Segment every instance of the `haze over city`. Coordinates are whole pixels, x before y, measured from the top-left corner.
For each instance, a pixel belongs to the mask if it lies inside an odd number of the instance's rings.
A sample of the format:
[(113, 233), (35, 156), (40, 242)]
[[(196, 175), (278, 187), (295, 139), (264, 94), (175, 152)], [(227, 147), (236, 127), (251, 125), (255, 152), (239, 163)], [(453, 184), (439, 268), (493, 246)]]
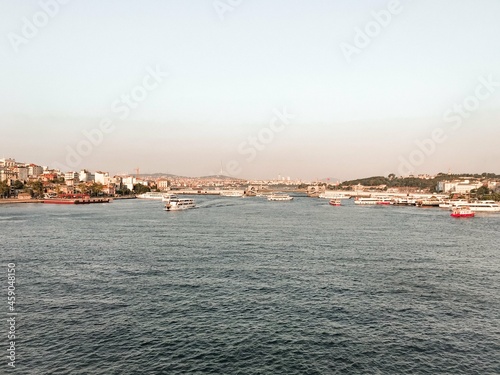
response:
[(361, 1), (355, 2), (309, 1), (159, 1), (25, 1), (0, 1), (0, 123), (1, 137), (0, 156), (68, 169), (108, 170), (112, 173), (132, 173), (136, 167), (143, 173), (159, 172), (195, 176), (223, 173), (243, 178), (271, 178), (279, 175), (305, 179), (332, 177), (342, 180), (370, 175), (451, 172), (499, 172), (500, 54), (498, 46), (500, 3), (496, 1)]

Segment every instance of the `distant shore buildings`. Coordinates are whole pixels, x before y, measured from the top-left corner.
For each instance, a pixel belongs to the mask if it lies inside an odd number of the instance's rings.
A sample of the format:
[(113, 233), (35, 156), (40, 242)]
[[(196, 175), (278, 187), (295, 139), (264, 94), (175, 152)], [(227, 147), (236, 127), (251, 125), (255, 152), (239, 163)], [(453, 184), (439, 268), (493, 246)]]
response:
[[(148, 175), (137, 175), (132, 174), (111, 176), (108, 171), (91, 171), (84, 169), (77, 171), (63, 171), (31, 163), (25, 163), (19, 162), (12, 158), (2, 158), (0, 162), (0, 183), (6, 184), (12, 188), (8, 195), (26, 192), (16, 187), (25, 185), (29, 186), (38, 181), (42, 184), (44, 193), (79, 193), (94, 189), (105, 195), (126, 194), (135, 190), (138, 185), (143, 186), (150, 190), (168, 191), (173, 190), (213, 190), (242, 189), (255, 192), (264, 189), (308, 188), (308, 193), (312, 196), (317, 195), (328, 189), (341, 189), (346, 187), (343, 183), (326, 181), (320, 182), (307, 182), (293, 179), (279, 175), (277, 179), (267, 180), (248, 180), (219, 175), (200, 177), (186, 177), (160, 174)], [(436, 193), (453, 194), (468, 194), (483, 187), (493, 192), (500, 192), (500, 176), (490, 174), (476, 175), (469, 177), (442, 174), (436, 175), (423, 174), (398, 178), (392, 174), (387, 177), (375, 177), (362, 180), (362, 184), (357, 182), (348, 186), (349, 190), (361, 191), (385, 191), (389, 193), (409, 193), (423, 191), (419, 184), (412, 186), (396, 187), (391, 183), (399, 179), (406, 179), (418, 181), (427, 181), (427, 186), (437, 181), (433, 189)]]

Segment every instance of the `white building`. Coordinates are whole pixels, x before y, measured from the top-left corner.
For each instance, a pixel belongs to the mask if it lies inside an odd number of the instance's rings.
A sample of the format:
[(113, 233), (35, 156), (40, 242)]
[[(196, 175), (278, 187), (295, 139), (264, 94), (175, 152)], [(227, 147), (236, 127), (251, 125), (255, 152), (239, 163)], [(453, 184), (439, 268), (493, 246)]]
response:
[(438, 183), (438, 190), (446, 193), (450, 193), (465, 194), (470, 193), (471, 190), (477, 189), (482, 186), (482, 183), (478, 181), (476, 182), (472, 182), (469, 180), (465, 180), (461, 181), (443, 181)]
[(157, 181), (157, 188), (161, 191), (168, 191), (170, 188), (170, 184), (169, 180), (163, 179), (161, 179)]
[(13, 171), (15, 171), (17, 175), (17, 179), (21, 181), (27, 181), (28, 179), (28, 168), (26, 167), (18, 167)]
[(122, 184), (128, 188), (129, 190), (133, 190), (134, 186), (136, 182), (136, 179), (132, 176), (126, 176), (128, 177), (123, 177), (122, 182)]
[(88, 171), (84, 169), (85, 170), (81, 170), (79, 174), (79, 180), (82, 182), (87, 182), (94, 181), (95, 177), (93, 174)]
[(107, 186), (109, 183), (110, 182), (109, 173), (107, 172), (96, 171), (95, 174), (95, 182)]
[(34, 164), (30, 164), (28, 167), (28, 175), (31, 177), (36, 177), (42, 175), (44, 170), (43, 167)]
[(16, 162), (15, 159), (7, 158), (4, 158), (0, 159), (0, 166), (4, 167), (8, 167), (12, 168), (16, 166)]
[(64, 174), (64, 178), (66, 182), (69, 181), (78, 182), (79, 180), (79, 174), (76, 172), (68, 172)]

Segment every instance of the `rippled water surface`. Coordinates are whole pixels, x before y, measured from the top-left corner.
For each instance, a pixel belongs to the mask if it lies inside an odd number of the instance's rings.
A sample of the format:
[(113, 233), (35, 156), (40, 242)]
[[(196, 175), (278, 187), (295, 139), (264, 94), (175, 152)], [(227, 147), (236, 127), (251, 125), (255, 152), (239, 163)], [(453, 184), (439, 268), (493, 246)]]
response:
[[(360, 374), (500, 374), (500, 215), (483, 214), (471, 219), (452, 219), (448, 211), (410, 207), (356, 207), (350, 200), (340, 207), (329, 206), (326, 200), (297, 197), (293, 202), (268, 202), (261, 198), (195, 197), (200, 208), (181, 212), (163, 212), (161, 202), (132, 200), (87, 206), (29, 205), (0, 205), (1, 263), (16, 262), (18, 302), (17, 372), (28, 374)], [(0, 371), (7, 369), (5, 355)]]

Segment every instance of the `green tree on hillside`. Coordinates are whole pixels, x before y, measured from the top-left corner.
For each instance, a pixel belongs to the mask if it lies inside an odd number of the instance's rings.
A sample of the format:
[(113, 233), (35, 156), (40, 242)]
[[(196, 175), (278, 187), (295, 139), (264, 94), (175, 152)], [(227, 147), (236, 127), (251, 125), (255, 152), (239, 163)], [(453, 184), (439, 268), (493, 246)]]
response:
[(152, 191), (151, 190), (149, 187), (142, 184), (135, 184), (133, 190), (135, 194), (142, 194), (148, 192)]

